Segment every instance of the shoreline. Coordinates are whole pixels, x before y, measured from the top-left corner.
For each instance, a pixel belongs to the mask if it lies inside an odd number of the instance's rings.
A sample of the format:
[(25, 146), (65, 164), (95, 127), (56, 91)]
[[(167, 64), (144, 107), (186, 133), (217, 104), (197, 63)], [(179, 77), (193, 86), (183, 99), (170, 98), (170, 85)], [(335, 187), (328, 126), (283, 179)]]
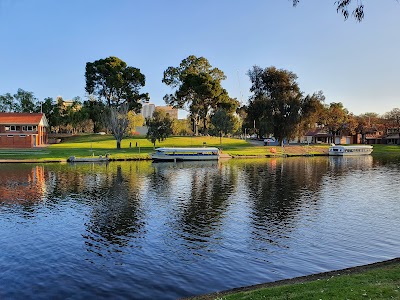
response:
[(288, 285), (292, 285), (301, 283), (305, 283), (320, 280), (328, 279), (334, 277), (345, 275), (359, 274), (368, 271), (376, 269), (384, 268), (389, 266), (396, 265), (400, 264), (400, 257), (395, 258), (378, 262), (342, 269), (313, 274), (297, 277), (286, 279), (263, 283), (253, 285), (234, 288), (217, 292), (201, 295), (193, 296), (186, 298), (182, 298), (185, 300), (205, 300), (220, 299), (226, 296), (233, 294), (244, 292), (253, 291), (266, 288)]

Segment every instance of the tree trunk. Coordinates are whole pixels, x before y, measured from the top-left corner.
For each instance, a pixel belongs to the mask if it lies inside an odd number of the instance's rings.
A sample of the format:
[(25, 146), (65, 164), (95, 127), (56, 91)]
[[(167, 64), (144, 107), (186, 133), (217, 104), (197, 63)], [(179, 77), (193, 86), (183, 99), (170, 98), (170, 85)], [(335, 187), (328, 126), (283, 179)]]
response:
[(116, 141), (117, 144), (115, 145), (117, 145), (117, 149), (121, 149), (121, 141), (119, 140)]
[(220, 130), (220, 148), (222, 148), (222, 133)]

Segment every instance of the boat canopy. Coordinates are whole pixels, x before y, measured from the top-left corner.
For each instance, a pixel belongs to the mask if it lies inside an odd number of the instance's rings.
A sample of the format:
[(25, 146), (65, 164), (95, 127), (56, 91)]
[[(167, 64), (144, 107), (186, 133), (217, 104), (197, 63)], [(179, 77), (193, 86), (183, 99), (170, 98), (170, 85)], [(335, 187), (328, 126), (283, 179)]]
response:
[(187, 153), (191, 153), (195, 152), (199, 153), (204, 152), (219, 152), (219, 149), (215, 147), (200, 147), (198, 148), (160, 148), (154, 149), (158, 152), (172, 152)]

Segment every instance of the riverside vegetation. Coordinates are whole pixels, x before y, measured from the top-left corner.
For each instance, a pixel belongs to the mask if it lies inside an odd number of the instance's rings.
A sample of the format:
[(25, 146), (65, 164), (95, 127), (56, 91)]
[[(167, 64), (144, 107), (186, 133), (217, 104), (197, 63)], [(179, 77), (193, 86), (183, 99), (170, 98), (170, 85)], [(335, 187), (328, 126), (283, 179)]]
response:
[[(154, 147), (150, 141), (143, 137), (132, 137), (124, 139), (121, 144), (121, 149), (116, 149), (115, 144), (115, 139), (110, 135), (105, 135), (92, 134), (88, 135), (81, 135), (64, 138), (62, 142), (58, 144), (54, 144), (43, 148), (27, 149), (0, 149), (0, 160), (25, 160), (46, 161), (65, 161), (69, 156), (84, 157), (104, 155), (108, 154), (111, 160), (140, 160), (150, 159), (149, 154), (154, 151)], [(222, 148), (223, 152), (237, 158), (245, 157), (288, 156), (315, 155), (327, 155), (329, 145), (292, 145), (283, 147), (277, 146), (263, 146), (261, 142), (256, 145), (247, 140), (236, 139), (232, 138), (223, 138), (221, 146), (219, 137), (187, 137), (175, 136), (156, 144), (156, 147), (196, 147), (209, 146)], [(373, 156), (392, 155), (400, 155), (400, 147), (396, 145), (374, 145)]]

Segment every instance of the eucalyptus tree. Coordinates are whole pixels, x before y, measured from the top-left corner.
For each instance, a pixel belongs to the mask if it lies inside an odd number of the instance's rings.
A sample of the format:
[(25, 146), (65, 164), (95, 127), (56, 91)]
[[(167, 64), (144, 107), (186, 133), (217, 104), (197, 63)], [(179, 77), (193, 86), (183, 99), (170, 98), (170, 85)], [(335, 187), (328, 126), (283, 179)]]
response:
[[(105, 108), (102, 115), (105, 117), (104, 123), (114, 136), (117, 142), (117, 149), (120, 149), (121, 141), (123, 137), (127, 132), (129, 123), (127, 113), (131, 110), (138, 112), (141, 107), (140, 100), (148, 99), (148, 94), (140, 94), (140, 89), (145, 86), (145, 77), (138, 68), (129, 66), (122, 60), (111, 55), (110, 57), (87, 63), (85, 75), (86, 79), (86, 91), (89, 95), (93, 95), (97, 96), (100, 103), (105, 103)], [(102, 107), (101, 105), (88, 102), (88, 104), (101, 111)], [(95, 119), (92, 121), (96, 124)]]
[(287, 70), (270, 67), (263, 69), (258, 66), (254, 66), (248, 73), (252, 85), (250, 90), (253, 94), (250, 98), (248, 117), (254, 118), (255, 124), (260, 133), (268, 133), (273, 134), (275, 138), (283, 144), (284, 139), (289, 139), (295, 136), (297, 127), (300, 122), (305, 109), (303, 98), (298, 85), (296, 81), (297, 75)]
[(148, 94), (140, 94), (140, 89), (145, 86), (145, 75), (142, 74), (138, 68), (128, 66), (125, 62), (118, 58), (111, 55), (110, 57), (92, 62), (86, 63), (86, 73), (85, 71), (86, 85), (85, 90), (90, 95), (96, 95), (99, 101), (104, 101), (108, 107), (115, 106), (119, 106), (127, 102), (130, 110), (138, 111), (141, 106), (139, 100), (148, 98)]
[(216, 109), (219, 103), (229, 102), (229, 97), (227, 91), (221, 87), (221, 81), (226, 78), (223, 72), (217, 68), (212, 67), (206, 58), (202, 57), (198, 57), (191, 55), (182, 61), (178, 67), (168, 67), (164, 72), (162, 82), (174, 89), (174, 93), (165, 95), (164, 99), (167, 104), (179, 109), (183, 109), (189, 112), (194, 124), (194, 133), (198, 135), (198, 126), (201, 120), (203, 123), (203, 134), (207, 134), (208, 126), (208, 119), (212, 111)]
[(14, 98), (16, 102), (17, 103), (15, 108), (16, 112), (34, 112), (35, 110), (35, 104), (38, 100), (34, 96), (33, 92), (26, 91), (20, 88), (19, 88), (16, 94), (14, 94)]

